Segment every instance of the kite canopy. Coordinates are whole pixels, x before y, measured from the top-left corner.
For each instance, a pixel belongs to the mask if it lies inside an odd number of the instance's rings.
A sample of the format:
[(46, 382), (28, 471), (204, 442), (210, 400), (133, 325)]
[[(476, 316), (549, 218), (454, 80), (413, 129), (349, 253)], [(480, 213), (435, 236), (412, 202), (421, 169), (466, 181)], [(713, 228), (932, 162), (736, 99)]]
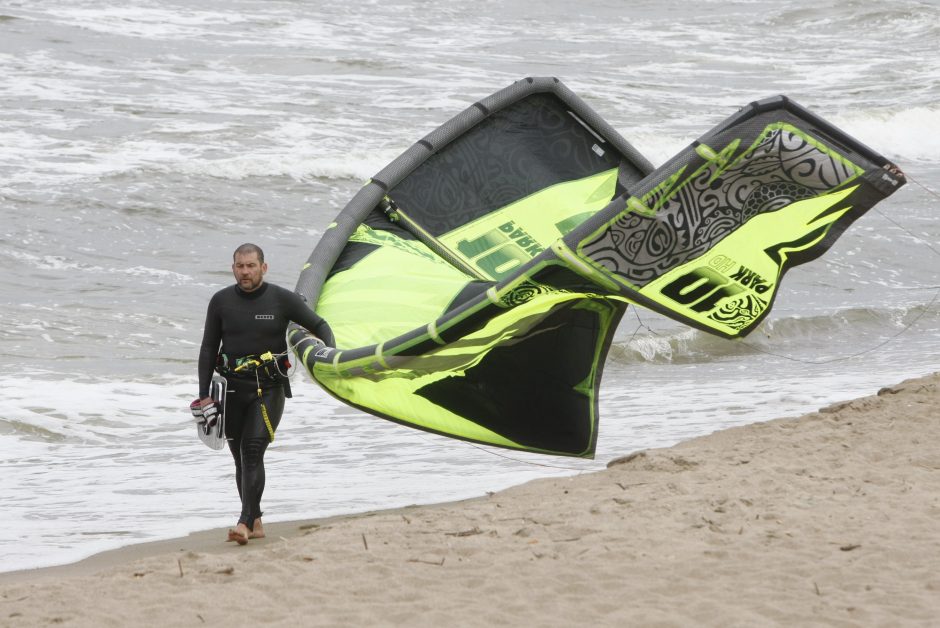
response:
[(371, 414), (425, 430), (480, 443), (549, 454), (593, 457), (597, 440), (598, 394), (603, 366), (614, 331), (629, 303), (640, 304), (709, 333), (730, 338), (745, 336), (768, 314), (785, 271), (821, 255), (855, 219), (905, 183), (897, 166), (783, 96), (749, 104), (657, 169), (573, 93), (554, 78), (527, 78), (473, 105), (412, 146), (367, 183), (347, 205), (321, 239), (300, 276), (296, 290), (331, 324), (337, 347), (326, 347), (295, 326), (288, 332), (298, 356), (315, 380), (334, 396)]

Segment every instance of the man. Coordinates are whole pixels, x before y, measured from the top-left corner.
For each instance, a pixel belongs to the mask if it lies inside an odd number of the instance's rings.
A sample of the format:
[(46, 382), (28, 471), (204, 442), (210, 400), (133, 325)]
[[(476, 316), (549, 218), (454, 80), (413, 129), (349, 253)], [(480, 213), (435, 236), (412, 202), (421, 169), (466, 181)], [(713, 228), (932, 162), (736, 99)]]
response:
[(268, 444), (272, 441), (284, 407), (285, 397), (291, 397), (287, 369), (287, 344), (285, 334), (289, 322), (295, 322), (329, 344), (333, 345), (332, 332), (324, 320), (313, 312), (299, 295), (276, 285), (263, 282), (268, 269), (262, 249), (247, 242), (234, 251), (232, 269), (237, 284), (218, 291), (209, 302), (198, 364), (200, 405), (205, 409), (214, 403), (209, 393), (213, 371), (217, 370), (229, 381), (225, 404), (225, 430), (229, 448), (235, 460), (236, 484), (242, 503), (241, 514), (235, 529), (229, 529), (228, 540), (244, 545), (251, 538), (264, 538), (260, 506), (265, 480), (263, 457)]

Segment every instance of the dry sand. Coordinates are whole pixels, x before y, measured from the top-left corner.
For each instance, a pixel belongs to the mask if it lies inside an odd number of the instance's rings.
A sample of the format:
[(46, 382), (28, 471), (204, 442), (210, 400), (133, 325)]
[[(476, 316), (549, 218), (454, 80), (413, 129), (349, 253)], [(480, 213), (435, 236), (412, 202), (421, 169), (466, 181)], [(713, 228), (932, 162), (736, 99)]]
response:
[(207, 531), (182, 539), (125, 548), (71, 566), (1, 575), (0, 582), (0, 626), (245, 626), (260, 625), (397, 626), (940, 626), (940, 373), (881, 390), (876, 395), (832, 406), (797, 419), (782, 419), (719, 432), (666, 449), (652, 450), (612, 462), (607, 470), (571, 478), (540, 480), (480, 499), (327, 520), (268, 525), (268, 538), (240, 547), (223, 542), (224, 530)]

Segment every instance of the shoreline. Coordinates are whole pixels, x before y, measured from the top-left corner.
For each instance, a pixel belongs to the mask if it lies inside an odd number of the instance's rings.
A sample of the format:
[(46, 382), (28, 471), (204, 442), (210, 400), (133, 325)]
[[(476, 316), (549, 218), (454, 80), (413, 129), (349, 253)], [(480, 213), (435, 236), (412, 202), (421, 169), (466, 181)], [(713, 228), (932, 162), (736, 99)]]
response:
[(227, 531), (231, 526), (198, 530), (183, 536), (140, 542), (98, 552), (79, 560), (68, 563), (0, 572), (0, 589), (9, 583), (87, 576), (134, 561), (156, 556), (189, 552), (204, 552), (210, 554), (222, 554), (230, 550), (244, 552), (263, 549), (275, 543), (284, 542), (303, 535), (309, 530), (346, 521), (386, 514), (401, 514), (424, 508), (431, 508), (462, 504), (489, 498), (485, 495), (459, 500), (367, 511), (361, 513), (339, 514), (326, 517), (301, 519), (264, 523), (266, 537), (262, 539), (253, 539), (243, 547), (226, 541)]
[(940, 373), (933, 373), (795, 418), (782, 418), (719, 431), (665, 448), (642, 451), (610, 462), (606, 469), (569, 477), (537, 479), (496, 493), (461, 501), (266, 525), (267, 538), (241, 547), (224, 541), (225, 528), (200, 531), (181, 538), (125, 546), (71, 564), (0, 574), (0, 625), (229, 625), (233, 622), (320, 625), (516, 625), (522, 622), (563, 626), (588, 621), (612, 625), (931, 625), (940, 615), (940, 531)]

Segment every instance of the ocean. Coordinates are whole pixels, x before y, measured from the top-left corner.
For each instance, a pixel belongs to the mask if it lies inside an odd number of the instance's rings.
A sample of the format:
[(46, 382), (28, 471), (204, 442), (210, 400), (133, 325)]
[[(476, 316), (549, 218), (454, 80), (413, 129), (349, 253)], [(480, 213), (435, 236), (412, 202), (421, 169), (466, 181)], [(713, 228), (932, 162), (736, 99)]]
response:
[(638, 308), (627, 311), (608, 359), (602, 385), (597, 457), (593, 461), (529, 455), (471, 445), (395, 425), (341, 405), (298, 371), (278, 437), (266, 457), (265, 521), (282, 521), (468, 498), (537, 478), (595, 471), (630, 451), (669, 445), (725, 428), (808, 412), (940, 368), (940, 194), (940, 3), (910, 0), (879, 4), (862, 0), (583, 1), (381, 2), (334, 3), (296, 0), (9, 0), (0, 9), (0, 294), (0, 458), (2, 521), (0, 572), (67, 563), (107, 549), (234, 524), (240, 509), (227, 451), (210, 451), (197, 440), (187, 405), (197, 394), (196, 361), (208, 297), (231, 282), (231, 251), (246, 240), (265, 249), (271, 282), (291, 288), (320, 235), (363, 182), (425, 134), (474, 102), (526, 76), (557, 76), (657, 165), (749, 101), (784, 93), (901, 165), (910, 183), (854, 224), (825, 256), (788, 273), (773, 311), (761, 328), (742, 342), (714, 338)]

